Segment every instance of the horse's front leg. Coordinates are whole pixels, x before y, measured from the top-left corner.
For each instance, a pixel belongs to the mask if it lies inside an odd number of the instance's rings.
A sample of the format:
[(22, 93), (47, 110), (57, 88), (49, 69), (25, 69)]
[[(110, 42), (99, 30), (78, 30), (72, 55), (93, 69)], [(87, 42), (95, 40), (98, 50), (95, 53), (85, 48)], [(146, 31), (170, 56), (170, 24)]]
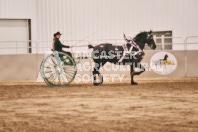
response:
[[(137, 64), (133, 65), (131, 65), (131, 85), (138, 85), (138, 83), (134, 82), (134, 75), (139, 75), (145, 71), (145, 67), (143, 66), (139, 63), (137, 66)], [(135, 68), (137, 67), (141, 69), (141, 71), (139, 72), (135, 72)]]
[(135, 70), (134, 72), (134, 66), (132, 65), (131, 64), (130, 69), (131, 81), (131, 85), (134, 85), (138, 83), (135, 83), (133, 79), (134, 74)]

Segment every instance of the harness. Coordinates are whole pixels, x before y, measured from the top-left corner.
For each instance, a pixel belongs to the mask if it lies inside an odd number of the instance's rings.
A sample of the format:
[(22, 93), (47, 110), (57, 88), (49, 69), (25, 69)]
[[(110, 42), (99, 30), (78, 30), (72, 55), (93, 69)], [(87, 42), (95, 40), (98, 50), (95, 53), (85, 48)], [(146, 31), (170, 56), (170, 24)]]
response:
[[(124, 44), (123, 47), (124, 50), (123, 55), (118, 62), (122, 62), (125, 56), (129, 54), (131, 54), (135, 56), (136, 55), (142, 52), (142, 51), (138, 45), (133, 41), (129, 43), (131, 46), (129, 50), (128, 51), (127, 44)], [(138, 49), (139, 50), (133, 53), (132, 52), (133, 48), (134, 48)]]

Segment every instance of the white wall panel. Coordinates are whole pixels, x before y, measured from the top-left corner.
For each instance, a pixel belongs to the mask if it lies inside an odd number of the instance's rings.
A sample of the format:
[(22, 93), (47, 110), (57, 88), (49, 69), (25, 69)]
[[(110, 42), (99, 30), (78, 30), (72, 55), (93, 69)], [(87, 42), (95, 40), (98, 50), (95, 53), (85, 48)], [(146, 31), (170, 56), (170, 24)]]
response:
[(64, 33), (62, 40), (63, 39), (82, 39), (87, 36), (97, 31), (97, 33), (89, 38), (90, 39), (120, 38), (122, 38), (122, 32), (125, 32), (129, 35), (134, 35), (140, 31), (152, 29), (155, 30), (173, 30), (173, 35), (178, 36), (197, 35), (198, 25), (193, 22), (197, 22), (198, 2), (195, 0), (134, 0), (66, 0), (47, 0), (38, 0), (39, 24), (39, 40), (51, 40), (53, 32), (60, 31)]
[(180, 36), (184, 37), (190, 35), (198, 35), (197, 30), (198, 32), (198, 1), (196, 0), (0, 0), (0, 18), (28, 18), (32, 19), (32, 38), (35, 40), (52, 40), (53, 34), (54, 32), (59, 31), (63, 33), (62, 39), (66, 39), (69, 40), (73, 39), (77, 40), (82, 39), (87, 36), (95, 32), (97, 32), (88, 38), (86, 38), (90, 40), (95, 39), (118, 38), (122, 38), (122, 33), (124, 32), (128, 35), (134, 36), (138, 32), (151, 29), (156, 31), (157, 30), (172, 30), (174, 36)]

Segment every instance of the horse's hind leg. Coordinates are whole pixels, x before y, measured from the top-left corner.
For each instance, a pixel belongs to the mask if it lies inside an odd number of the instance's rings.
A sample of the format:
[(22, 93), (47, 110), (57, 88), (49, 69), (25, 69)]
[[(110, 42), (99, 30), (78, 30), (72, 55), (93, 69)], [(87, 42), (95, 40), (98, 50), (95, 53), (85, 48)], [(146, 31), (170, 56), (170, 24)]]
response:
[[(95, 63), (95, 66), (93, 72), (93, 82), (95, 86), (101, 85), (101, 80), (100, 83), (97, 83), (96, 79), (97, 73), (99, 76), (100, 73), (99, 72), (100, 64), (99, 63)], [(102, 78), (102, 80), (103, 80), (103, 79)]]
[[(131, 85), (138, 85), (138, 83), (134, 82), (134, 80), (133, 79), (134, 75), (139, 75), (145, 71), (145, 67), (140, 64), (139, 63), (139, 67), (136, 63), (135, 65), (131, 65)], [(141, 69), (141, 71), (140, 72), (136, 72), (135, 73), (134, 68), (137, 67)]]
[[(95, 66), (93, 72), (93, 82), (95, 86), (101, 85), (103, 82), (103, 77), (100, 73), (99, 71), (100, 67), (104, 65), (106, 62), (104, 63), (99, 64), (101, 63), (95, 63)], [(96, 80), (96, 75), (98, 75), (100, 79), (100, 83), (97, 83)]]

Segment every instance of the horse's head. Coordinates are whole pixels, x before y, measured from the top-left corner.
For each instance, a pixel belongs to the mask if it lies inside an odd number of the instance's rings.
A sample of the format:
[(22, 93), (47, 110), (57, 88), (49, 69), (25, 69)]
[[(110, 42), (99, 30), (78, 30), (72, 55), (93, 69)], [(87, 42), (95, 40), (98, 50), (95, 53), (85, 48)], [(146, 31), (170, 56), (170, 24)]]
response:
[(164, 57), (164, 60), (167, 60), (168, 56), (167, 53)]
[(144, 48), (145, 44), (148, 44), (149, 47), (151, 47), (151, 49), (155, 49), (156, 47), (156, 46), (155, 42), (153, 38), (153, 34), (152, 31), (148, 31), (150, 32), (142, 32), (136, 35), (136, 38), (135, 36), (134, 40), (140, 47), (142, 50)]
[(146, 43), (147, 43), (150, 48), (151, 46), (151, 49), (155, 49), (156, 47), (156, 46), (155, 42), (153, 38), (153, 34), (151, 30), (150, 32), (147, 32), (147, 36)]

